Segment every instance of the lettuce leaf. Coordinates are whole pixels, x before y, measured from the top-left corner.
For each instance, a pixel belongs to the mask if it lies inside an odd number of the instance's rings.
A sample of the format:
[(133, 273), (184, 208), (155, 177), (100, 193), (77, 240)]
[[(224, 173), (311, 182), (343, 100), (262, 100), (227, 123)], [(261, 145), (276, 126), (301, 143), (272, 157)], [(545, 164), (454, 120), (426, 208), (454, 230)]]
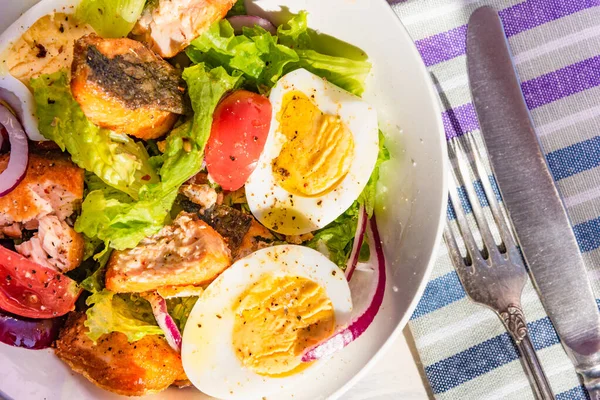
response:
[[(86, 312), (87, 318), (84, 325), (88, 328), (87, 336), (95, 342), (103, 335), (113, 332), (120, 332), (126, 335), (129, 342), (133, 342), (141, 339), (147, 335), (164, 335), (162, 329), (158, 326), (154, 317), (150, 303), (138, 294), (117, 294), (105, 289), (95, 292), (86, 300), (86, 304), (90, 306)], [(184, 329), (191, 311), (199, 297), (197, 296), (168, 299), (167, 304), (168, 311), (175, 321), (181, 332)]]
[(103, 335), (113, 332), (120, 332), (126, 335), (128, 340), (131, 342), (139, 340), (148, 335), (162, 335), (163, 331), (156, 323), (149, 303), (137, 294), (116, 294), (104, 288), (102, 291), (94, 293), (86, 300), (86, 304), (91, 306), (86, 312), (87, 318), (84, 324), (88, 329), (87, 336), (95, 342)]
[(242, 35), (235, 35), (231, 26), (227, 20), (216, 22), (202, 35), (193, 41), (186, 51), (191, 60), (196, 63), (205, 63), (213, 67), (222, 66), (230, 73), (242, 74), (251, 88), (262, 93), (266, 92), (286, 73), (299, 68), (304, 68), (357, 95), (364, 91), (364, 82), (371, 69), (369, 62), (338, 55), (328, 54), (318, 51), (316, 47), (325, 48), (325, 46), (317, 46), (318, 35), (312, 35), (307, 26), (307, 12), (301, 12), (279, 27), (276, 37), (260, 27), (244, 28)]
[(233, 6), (228, 12), (226, 16), (227, 18), (233, 16), (242, 15), (246, 15), (247, 13), (244, 0), (237, 0)]
[[(326, 254), (329, 258), (341, 268), (345, 269), (347, 261), (351, 251), (358, 221), (359, 208), (362, 204), (367, 212), (369, 219), (373, 214), (377, 198), (377, 184), (379, 177), (379, 170), (382, 163), (390, 159), (390, 155), (385, 145), (385, 138), (382, 132), (379, 130), (379, 150), (377, 162), (369, 180), (363, 191), (356, 201), (341, 215), (325, 227), (315, 232), (313, 238), (306, 243), (307, 246), (322, 252)], [(360, 260), (368, 259), (368, 247), (364, 243), (361, 252)]]
[(72, 96), (66, 71), (60, 71), (49, 75), (43, 75), (30, 81), (35, 99), (40, 132), (47, 138), (58, 144), (63, 151), (67, 150), (71, 155), (73, 161), (80, 167), (94, 173), (108, 185), (126, 193), (130, 196), (137, 198), (139, 189), (147, 183), (158, 181), (158, 176), (150, 164), (148, 155), (144, 147), (126, 135), (118, 134), (109, 130), (100, 128), (90, 122), (85, 116), (79, 105)]
[(110, 257), (112, 251), (104, 251), (100, 256), (97, 262), (96, 269), (87, 277), (80, 283), (80, 287), (92, 293), (97, 293), (104, 289), (105, 285), (104, 282), (106, 267)]
[(208, 31), (193, 41), (186, 51), (191, 60), (196, 63), (205, 63), (213, 67), (222, 66), (230, 73), (241, 73), (244, 77), (247, 84), (259, 89), (272, 87), (281, 76), (287, 64), (300, 61), (297, 55), (291, 48), (277, 44), (277, 38), (258, 26), (251, 29), (245, 28), (243, 35), (235, 35), (230, 23), (226, 20), (222, 20), (213, 24)]
[(313, 238), (306, 243), (307, 246), (324, 253), (332, 261), (344, 270), (350, 253), (357, 225), (359, 206), (357, 201), (349, 209), (325, 227), (315, 232)]
[(100, 36), (107, 38), (114, 38), (127, 36), (139, 18), (145, 6), (146, 0), (82, 0), (76, 11), (76, 17), (81, 21), (90, 24)]
[(104, 241), (106, 248), (110, 247), (119, 250), (135, 247), (142, 239), (158, 232), (169, 218), (169, 213), (177, 195), (179, 186), (200, 171), (205, 144), (210, 134), (213, 112), (223, 95), (238, 86), (242, 78), (231, 76), (222, 68), (206, 69), (204, 65), (200, 64), (185, 70), (183, 75), (188, 85), (188, 89), (194, 111), (193, 120), (185, 123), (173, 130), (166, 139), (166, 147), (160, 172), (161, 180), (157, 183), (148, 184), (139, 189), (139, 201), (133, 201), (104, 188), (89, 192), (82, 205), (82, 212), (75, 225), (75, 230), (84, 234), (91, 238), (97, 238)]
[(379, 180), (379, 173), (381, 164), (390, 159), (390, 154), (385, 145), (385, 137), (380, 129), (379, 132), (379, 149), (378, 156), (375, 167), (367, 184), (357, 200), (358, 203), (364, 205), (369, 219), (373, 214), (375, 206), (377, 194), (377, 184)]
[(168, 311), (171, 316), (177, 324), (181, 332), (183, 332), (191, 311), (195, 304), (198, 299), (197, 295), (188, 297), (184, 297), (166, 299)]

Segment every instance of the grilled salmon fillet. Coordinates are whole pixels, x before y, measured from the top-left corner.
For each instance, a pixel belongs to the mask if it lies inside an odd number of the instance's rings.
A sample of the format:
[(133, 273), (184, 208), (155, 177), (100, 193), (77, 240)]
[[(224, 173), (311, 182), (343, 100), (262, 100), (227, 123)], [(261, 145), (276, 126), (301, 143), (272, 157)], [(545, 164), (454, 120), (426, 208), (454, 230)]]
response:
[[(64, 154), (60, 152), (48, 151), (39, 154), (33, 153), (29, 155), (29, 161), (25, 177), (14, 190), (4, 196), (0, 197), (0, 230), (16, 223), (28, 229), (37, 229), (40, 219), (51, 214), (62, 220), (71, 215), (80, 203), (83, 196), (84, 180), (84, 171), (78, 167)], [(9, 154), (0, 155), (0, 172), (6, 168), (9, 160)]]
[(203, 221), (195, 214), (183, 212), (169, 225), (164, 227), (156, 234), (140, 242), (136, 248), (120, 251), (114, 251), (107, 265), (105, 281), (106, 288), (114, 292), (143, 292), (155, 290), (161, 287), (168, 286), (201, 285), (212, 281), (231, 264), (230, 252), (223, 238), (212, 228)]
[(132, 31), (133, 36), (145, 43), (160, 56), (168, 58), (174, 56), (181, 51), (194, 39), (202, 34), (215, 22), (221, 20), (234, 5), (236, 0), (158, 0), (146, 8)]
[(160, 137), (170, 130), (180, 115), (185, 112), (184, 91), (184, 84), (180, 74), (175, 68), (155, 54), (142, 43), (128, 38), (104, 39), (94, 34), (90, 34), (79, 39), (75, 42), (71, 76), (71, 89), (74, 97), (81, 107), (86, 117), (96, 125), (143, 139), (152, 139)]
[(184, 372), (180, 355), (170, 347), (162, 337), (155, 335), (149, 335), (136, 342), (129, 343), (126, 336), (118, 331), (102, 336), (95, 345), (85, 334), (87, 329), (84, 325), (86, 314), (73, 312), (69, 316), (67, 321), (54, 345), (55, 354), (76, 372), (81, 374), (93, 383), (102, 388), (121, 395), (132, 396), (140, 396), (161, 391), (173, 384), (185, 384), (187, 378)]

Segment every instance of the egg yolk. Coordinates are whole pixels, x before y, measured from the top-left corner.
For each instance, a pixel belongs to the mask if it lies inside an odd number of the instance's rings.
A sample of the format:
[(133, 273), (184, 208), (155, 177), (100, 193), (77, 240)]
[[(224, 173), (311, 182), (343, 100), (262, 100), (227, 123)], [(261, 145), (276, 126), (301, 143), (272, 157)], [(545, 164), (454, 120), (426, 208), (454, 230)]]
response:
[(284, 95), (281, 110), (278, 116), (280, 131), (287, 140), (284, 144), (278, 157), (274, 160), (272, 165), (273, 171), (281, 187), (291, 193), (306, 197), (318, 196), (326, 193), (339, 184), (348, 173), (353, 160), (355, 143), (352, 133), (346, 124), (336, 115), (323, 113), (310, 98), (300, 91), (292, 91)]
[(332, 303), (321, 286), (309, 279), (297, 276), (280, 276), (266, 275), (248, 289), (238, 300), (235, 307), (235, 317), (233, 333), (233, 344), (235, 353), (244, 366), (261, 375), (277, 377), (289, 375), (300, 371), (309, 364), (302, 362), (300, 357), (304, 350), (329, 337), (333, 332), (335, 320)]

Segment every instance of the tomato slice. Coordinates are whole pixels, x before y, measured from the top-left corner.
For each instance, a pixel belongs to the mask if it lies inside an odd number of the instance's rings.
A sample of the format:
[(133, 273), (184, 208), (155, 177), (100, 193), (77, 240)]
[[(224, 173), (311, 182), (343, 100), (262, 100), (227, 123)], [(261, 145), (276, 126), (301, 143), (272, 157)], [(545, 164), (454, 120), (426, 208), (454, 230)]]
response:
[(32, 318), (50, 318), (63, 315), (74, 309), (74, 304), (81, 292), (76, 282), (59, 272), (31, 261), (17, 253), (0, 246), (0, 309), (20, 316)]
[(271, 120), (272, 108), (268, 98), (245, 90), (238, 90), (226, 97), (217, 107), (214, 112), (211, 133), (205, 151), (205, 159), (208, 171), (212, 179), (225, 190), (233, 191), (242, 187), (256, 166), (265, 144), (269, 131)]

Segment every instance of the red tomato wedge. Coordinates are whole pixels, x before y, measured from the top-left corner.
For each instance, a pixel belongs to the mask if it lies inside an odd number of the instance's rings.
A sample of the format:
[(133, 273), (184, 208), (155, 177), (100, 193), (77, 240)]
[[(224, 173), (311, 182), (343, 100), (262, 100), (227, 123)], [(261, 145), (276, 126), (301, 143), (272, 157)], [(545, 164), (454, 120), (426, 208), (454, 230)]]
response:
[(256, 166), (265, 144), (269, 132), (272, 110), (271, 104), (267, 98), (258, 94), (243, 90), (238, 90), (223, 99), (214, 111), (211, 133), (205, 151), (205, 159), (208, 171), (212, 179), (225, 190), (233, 191), (242, 187)]
[(50, 318), (63, 315), (74, 309), (74, 304), (81, 292), (76, 282), (59, 272), (31, 261), (17, 253), (0, 246), (0, 309), (23, 317), (36, 318)]

